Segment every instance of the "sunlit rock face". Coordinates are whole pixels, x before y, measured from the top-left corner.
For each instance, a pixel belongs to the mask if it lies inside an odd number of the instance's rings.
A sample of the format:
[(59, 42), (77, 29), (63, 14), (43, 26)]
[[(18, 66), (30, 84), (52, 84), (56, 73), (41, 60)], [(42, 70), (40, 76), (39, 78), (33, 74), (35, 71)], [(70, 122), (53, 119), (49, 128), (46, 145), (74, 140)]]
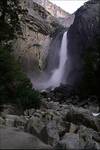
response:
[(68, 28), (73, 24), (75, 16), (75, 14), (70, 14), (72, 15), (68, 15), (64, 17), (60, 17), (58, 18), (60, 23), (64, 26)]
[[(66, 17), (70, 16), (70, 14), (66, 12), (61, 8), (54, 4), (48, 0), (32, 0), (35, 2), (39, 4), (45, 8), (46, 10), (52, 14), (52, 16), (59, 18), (60, 17)], [(67, 10), (66, 9), (66, 11), (67, 11)]]
[(13, 44), (14, 53), (16, 57), (20, 62), (22, 65), (23, 69), (27, 72), (32, 72), (33, 70), (37, 71), (42, 69), (44, 67), (45, 61), (46, 55), (47, 57), (48, 49), (49, 45), (53, 37), (58, 31), (64, 28), (55, 17), (50, 14), (47, 10), (40, 5), (36, 3), (32, 0), (29, 1), (27, 0), (20, 1), (22, 0), (19, 1), (20, 12), (18, 15), (19, 20), (22, 34), (17, 33), (17, 39), (14, 40), (12, 46)]
[[(78, 85), (79, 82), (83, 74), (84, 57), (87, 51), (87, 49), (90, 49), (91, 54), (93, 54), (93, 58), (97, 58), (97, 60), (100, 56), (100, 52), (98, 48), (97, 43), (100, 43), (100, 1), (96, 0), (92, 0), (88, 2), (87, 2), (81, 7), (76, 11), (75, 16), (74, 22), (69, 29), (68, 34), (68, 52), (69, 58), (71, 63), (69, 64), (71, 65), (70, 70), (69, 76), (67, 79), (67, 81), (73, 85)], [(95, 63), (98, 64), (99, 67), (99, 63)]]
[(57, 18), (60, 23), (61, 24), (66, 27), (71, 27), (69, 26), (73, 23), (75, 15), (73, 14), (69, 14), (66, 9), (66, 11), (65, 11), (61, 8), (54, 4), (48, 0), (32, 0), (42, 6), (50, 13), (51, 13), (51, 15)]
[[(28, 72), (37, 71), (37, 72), (43, 69), (45, 65), (46, 61), (45, 60), (47, 56), (49, 47), (52, 40), (55, 36), (58, 33), (63, 29), (66, 27), (56, 17), (60, 15), (57, 15), (57, 12), (61, 13), (60, 12), (60, 8), (59, 8), (51, 3), (48, 3), (48, 9), (50, 4), (52, 12), (48, 11), (47, 6), (45, 9), (44, 5), (42, 6), (40, 5), (33, 0), (21, 0), (18, 2), (18, 6), (15, 7), (19, 10), (17, 13), (18, 17), (19, 25), (21, 31), (20, 33), (16, 31), (16, 36), (17, 34), (15, 41), (14, 39), (12, 44), (14, 50), (14, 54), (21, 64), (24, 70), (24, 71)], [(69, 17), (70, 15), (62, 10), (61, 11), (62, 16), (64, 16), (68, 14)], [(55, 9), (55, 13), (53, 15), (52, 13)]]

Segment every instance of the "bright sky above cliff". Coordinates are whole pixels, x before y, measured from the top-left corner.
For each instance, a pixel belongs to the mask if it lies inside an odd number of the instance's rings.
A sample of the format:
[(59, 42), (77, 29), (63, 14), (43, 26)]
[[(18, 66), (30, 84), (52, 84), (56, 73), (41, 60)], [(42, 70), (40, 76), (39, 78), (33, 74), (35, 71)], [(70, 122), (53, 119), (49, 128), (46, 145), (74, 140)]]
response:
[(87, 1), (89, 0), (48, 0), (60, 7), (67, 12), (72, 13), (73, 13), (81, 6)]

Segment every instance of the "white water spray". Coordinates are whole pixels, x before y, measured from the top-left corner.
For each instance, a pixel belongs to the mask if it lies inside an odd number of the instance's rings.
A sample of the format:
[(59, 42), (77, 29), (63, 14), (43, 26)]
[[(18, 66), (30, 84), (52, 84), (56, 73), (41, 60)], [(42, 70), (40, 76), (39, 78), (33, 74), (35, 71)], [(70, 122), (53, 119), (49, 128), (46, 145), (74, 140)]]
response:
[[(63, 35), (62, 42), (61, 41), (61, 46), (59, 54), (59, 64), (57, 69), (56, 67), (56, 69), (52, 71), (52, 74), (50, 78), (46, 81), (47, 80), (43, 81), (43, 80), (39, 82), (39, 80), (35, 82), (33, 80), (33, 84), (35, 88), (40, 90), (53, 89), (56, 87), (61, 86), (59, 85), (63, 82), (65, 67), (65, 65), (68, 58), (67, 55), (67, 33), (66, 31)], [(46, 78), (46, 75), (45, 76)]]

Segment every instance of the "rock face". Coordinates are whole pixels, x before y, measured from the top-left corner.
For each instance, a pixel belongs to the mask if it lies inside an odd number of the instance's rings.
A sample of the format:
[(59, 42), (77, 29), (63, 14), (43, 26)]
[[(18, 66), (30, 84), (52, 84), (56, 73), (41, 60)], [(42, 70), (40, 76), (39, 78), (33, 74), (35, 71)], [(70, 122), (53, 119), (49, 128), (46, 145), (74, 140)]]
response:
[[(43, 68), (46, 56), (47, 56), (48, 50), (49, 45), (51, 41), (56, 33), (61, 31), (64, 27), (60, 21), (56, 17), (59, 11), (60, 14), (60, 8), (59, 8), (50, 3), (50, 5), (49, 6), (49, 2), (45, 1), (45, 3), (47, 2), (48, 4), (46, 8), (41, 4), (40, 6), (40, 2), (31, 0), (30, 1), (26, 0), (20, 1), (22, 0), (20, 0), (18, 6), (19, 4), (20, 12), (18, 13), (18, 17), (21, 30), (21, 34), (17, 33), (17, 39), (14, 40), (12, 44), (13, 45), (14, 53), (15, 55), (22, 65), (24, 70), (29, 72), (34, 70), (38, 71), (38, 70)], [(56, 13), (54, 16), (51, 15), (47, 8), (52, 7), (52, 12), (54, 12), (53, 9), (55, 9)], [(61, 12), (62, 16), (68, 16), (66, 15), (68, 14), (61, 10)], [(70, 16), (72, 15), (67, 15)], [(67, 17), (66, 18), (67, 21)]]
[[(73, 85), (76, 85), (77, 82), (77, 85), (79, 81), (82, 76), (83, 72), (84, 56), (89, 48), (90, 48), (91, 52), (92, 53), (94, 58), (92, 60), (95, 58), (97, 58), (97, 59), (99, 58), (100, 54), (99, 48), (97, 48), (97, 43), (99, 43), (100, 41), (100, 1), (96, 0), (92, 0), (84, 4), (84, 6), (83, 6), (76, 11), (75, 16), (74, 22), (70, 28), (68, 32), (68, 44), (70, 67), (70, 71), (68, 78), (67, 78), (69, 83)], [(95, 56), (99, 55), (98, 56), (98, 58)], [(96, 65), (97, 67), (97, 63), (95, 63)]]
[(66, 133), (61, 141), (56, 145), (56, 149), (69, 149), (67, 150), (74, 149), (81, 149), (81, 147), (79, 143), (79, 135), (72, 133), (74, 134)]
[[(54, 4), (48, 0), (32, 0), (42, 6), (55, 17), (60, 18), (58, 17), (65, 18), (63, 17), (68, 17), (70, 14), (66, 12), (62, 9)], [(67, 10), (66, 9), (66, 11), (67, 11)]]
[(71, 15), (64, 17), (60, 17), (58, 18), (60, 23), (64, 26), (69, 28), (73, 23), (75, 16), (75, 14), (71, 14)]
[(61, 26), (55, 18), (41, 6), (31, 0), (30, 1), (26, 0), (24, 1), (20, 1), (19, 5), (20, 7), (21, 13), (19, 14), (18, 15), (21, 29), (22, 33), (20, 36), (18, 33), (17, 38), (17, 40), (14, 40), (13, 45), (14, 52), (23, 66), (24, 69), (29, 71), (35, 69), (39, 70), (39, 66), (41, 68), (43, 64), (42, 65), (43, 61), (41, 60), (45, 59), (47, 51), (45, 50), (47, 49), (52, 38), (51, 39), (51, 35), (55, 32), (56, 28), (56, 25), (59, 26), (58, 28)]

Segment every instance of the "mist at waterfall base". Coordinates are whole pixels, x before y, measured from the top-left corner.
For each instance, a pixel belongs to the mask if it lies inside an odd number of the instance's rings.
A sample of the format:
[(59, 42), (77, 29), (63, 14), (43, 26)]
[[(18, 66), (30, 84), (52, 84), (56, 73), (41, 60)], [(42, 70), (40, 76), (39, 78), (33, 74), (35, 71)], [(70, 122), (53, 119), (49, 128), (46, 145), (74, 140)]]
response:
[(67, 52), (67, 31), (63, 33), (62, 39), (61, 41), (59, 36), (54, 39), (56, 40), (54, 40), (48, 53), (49, 57), (47, 59), (47, 66), (45, 70), (38, 76), (40, 77), (34, 78), (31, 76), (30, 76), (32, 84), (33, 84), (33, 88), (34, 88), (41, 91), (42, 90), (48, 90), (46, 89), (52, 90), (57, 87), (58, 87), (62, 84), (65, 84), (65, 74), (64, 76), (65, 70), (65, 65), (68, 59)]

